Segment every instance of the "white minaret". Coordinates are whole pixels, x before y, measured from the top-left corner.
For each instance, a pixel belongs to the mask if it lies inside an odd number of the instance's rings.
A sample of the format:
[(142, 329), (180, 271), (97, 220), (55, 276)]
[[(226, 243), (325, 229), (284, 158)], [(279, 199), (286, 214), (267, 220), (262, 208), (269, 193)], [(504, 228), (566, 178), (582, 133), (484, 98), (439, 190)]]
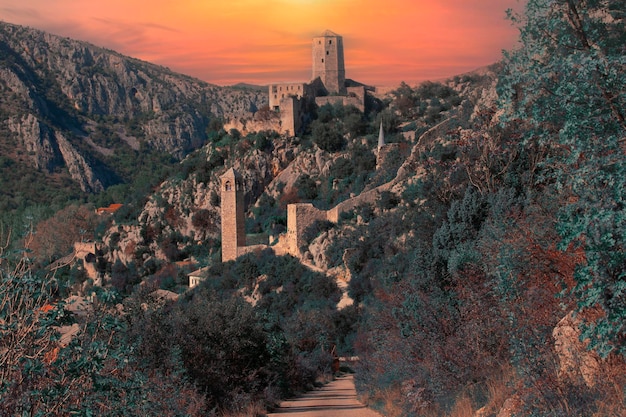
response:
[(385, 145), (385, 140), (384, 136), (383, 123), (381, 119), (380, 127), (379, 131), (378, 144), (377, 148), (380, 153), (381, 148)]

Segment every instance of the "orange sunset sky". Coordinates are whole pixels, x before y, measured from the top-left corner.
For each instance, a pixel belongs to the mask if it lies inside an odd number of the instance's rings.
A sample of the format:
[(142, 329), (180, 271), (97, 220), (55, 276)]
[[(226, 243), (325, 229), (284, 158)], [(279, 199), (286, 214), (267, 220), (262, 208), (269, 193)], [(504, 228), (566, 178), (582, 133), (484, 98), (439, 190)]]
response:
[(469, 71), (498, 61), (501, 57), (501, 50), (515, 47), (518, 32), (505, 17), (506, 8), (522, 9), (524, 0), (201, 0), (0, 0), (0, 20), (32, 27), (56, 34), (90, 42), (130, 56), (166, 66), (175, 71), (193, 76), (214, 84), (227, 85), (243, 82), (263, 85), (278, 81), (308, 81), (311, 77), (311, 38), (329, 29), (343, 36), (347, 77), (367, 84), (395, 86), (402, 80), (411, 84), (428, 79), (435, 80)]

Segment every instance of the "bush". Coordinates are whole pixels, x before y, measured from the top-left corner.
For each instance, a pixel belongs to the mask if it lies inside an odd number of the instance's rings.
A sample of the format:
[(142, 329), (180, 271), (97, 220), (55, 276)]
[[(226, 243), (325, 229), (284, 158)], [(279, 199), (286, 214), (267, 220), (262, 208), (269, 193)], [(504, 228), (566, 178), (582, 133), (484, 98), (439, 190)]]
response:
[(332, 122), (330, 123), (320, 123), (317, 121), (313, 123), (312, 135), (314, 143), (321, 149), (331, 153), (337, 152), (343, 149), (345, 145), (345, 140), (341, 132), (336, 124)]
[(378, 202), (378, 207), (382, 210), (388, 210), (395, 207), (399, 204), (400, 200), (393, 192), (386, 191), (381, 192)]
[(297, 195), (300, 199), (307, 200), (313, 200), (318, 196), (317, 186), (316, 182), (307, 174), (303, 174), (297, 179), (294, 185), (297, 189)]

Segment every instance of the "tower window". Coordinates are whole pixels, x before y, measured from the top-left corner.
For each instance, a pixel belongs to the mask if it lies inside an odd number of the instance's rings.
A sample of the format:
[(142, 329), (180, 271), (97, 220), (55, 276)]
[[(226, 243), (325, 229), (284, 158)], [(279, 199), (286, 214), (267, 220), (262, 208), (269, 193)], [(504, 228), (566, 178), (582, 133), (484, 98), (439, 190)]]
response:
[(332, 40), (329, 40), (329, 45), (332, 44)]
[(227, 181), (225, 184), (225, 189), (226, 191), (230, 191), (232, 190), (232, 186), (230, 182), (231, 181)]
[(326, 55), (329, 55), (329, 51), (326, 51)]
[(318, 44), (322, 45), (321, 44), (321, 40), (317, 42), (319, 43)]
[(324, 63), (324, 59), (322, 58), (321, 62)]

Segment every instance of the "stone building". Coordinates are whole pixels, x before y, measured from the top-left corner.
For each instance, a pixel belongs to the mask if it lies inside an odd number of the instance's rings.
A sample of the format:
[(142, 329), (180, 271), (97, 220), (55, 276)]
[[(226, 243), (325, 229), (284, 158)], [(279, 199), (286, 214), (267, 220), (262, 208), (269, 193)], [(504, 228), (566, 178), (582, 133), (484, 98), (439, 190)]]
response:
[(269, 103), (270, 109), (280, 114), (280, 132), (290, 135), (296, 135), (304, 126), (307, 114), (314, 105), (321, 106), (328, 104), (334, 104), (353, 105), (361, 111), (365, 111), (366, 86), (346, 79), (344, 56), (343, 38), (339, 35), (327, 30), (321, 35), (312, 39), (312, 80), (308, 83), (297, 82), (273, 84), (269, 86)]
[(276, 84), (270, 85), (269, 92), (269, 103), (270, 109), (277, 111), (281, 109), (281, 101), (287, 98), (292, 97), (300, 99), (311, 94), (310, 87), (307, 83), (282, 83), (280, 84)]
[(231, 168), (221, 178), (221, 213), (222, 261), (224, 262), (236, 259), (238, 255), (238, 248), (246, 246), (245, 224), (244, 213), (244, 194), (242, 178), (238, 172)]
[(320, 78), (329, 94), (345, 94), (346, 90), (346, 84), (343, 42), (343, 38), (332, 31), (327, 30), (320, 36), (313, 38), (312, 49), (312, 79)]

